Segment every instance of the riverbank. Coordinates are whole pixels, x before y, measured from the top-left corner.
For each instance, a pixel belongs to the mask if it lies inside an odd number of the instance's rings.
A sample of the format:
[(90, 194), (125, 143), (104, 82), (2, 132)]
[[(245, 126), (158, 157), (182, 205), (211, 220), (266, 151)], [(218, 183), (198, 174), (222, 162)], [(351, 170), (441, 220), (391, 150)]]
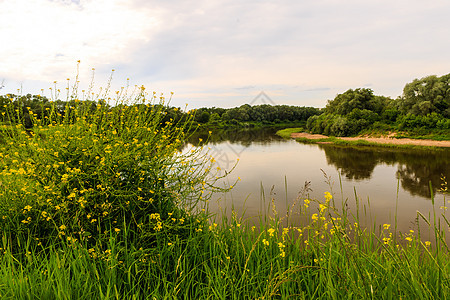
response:
[(386, 135), (388, 136), (376, 137), (365, 136), (353, 137), (331, 137), (319, 134), (312, 134), (304, 132), (297, 132), (292, 134), (291, 132), (290, 137), (296, 139), (303, 139), (310, 140), (316, 143), (336, 143), (336, 141), (345, 141), (352, 142), (361, 141), (367, 143), (385, 145), (411, 146), (430, 147), (450, 147), (450, 141), (442, 141), (422, 139), (396, 138), (394, 134)]

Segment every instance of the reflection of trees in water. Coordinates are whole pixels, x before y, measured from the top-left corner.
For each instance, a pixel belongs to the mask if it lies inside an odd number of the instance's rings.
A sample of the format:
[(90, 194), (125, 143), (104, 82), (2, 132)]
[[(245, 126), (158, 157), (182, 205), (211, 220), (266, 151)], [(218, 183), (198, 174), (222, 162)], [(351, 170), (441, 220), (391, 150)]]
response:
[(319, 145), (319, 147), (325, 151), (328, 163), (334, 165), (346, 178), (356, 180), (369, 179), (371, 176), (376, 165), (383, 163), (390, 165), (398, 164), (397, 178), (401, 181), (402, 187), (413, 195), (419, 195), (425, 197), (430, 197), (429, 181), (431, 181), (434, 192), (440, 188), (442, 182), (441, 176), (450, 177), (450, 152), (448, 149), (440, 151), (398, 149), (391, 149), (368, 147), (345, 147), (333, 145)]
[(431, 182), (434, 192), (440, 188), (442, 183), (441, 177), (444, 176), (449, 179), (450, 175), (450, 157), (447, 155), (447, 161), (443, 162), (435, 161), (428, 159), (420, 161), (412, 161), (408, 164), (399, 165), (397, 174), (401, 181), (402, 187), (408, 190), (414, 195), (418, 195), (426, 197), (430, 197), (431, 194), (429, 184)]
[(199, 131), (194, 133), (187, 141), (192, 144), (197, 146), (200, 137), (204, 141), (208, 140), (209, 143), (215, 145), (213, 144), (221, 143), (227, 141), (231, 143), (240, 145), (245, 147), (249, 147), (253, 143), (255, 143), (264, 145), (272, 143), (274, 141), (284, 141), (284, 139), (280, 137), (275, 134), (277, 130), (272, 128), (265, 128), (261, 129), (246, 129), (224, 130), (226, 129), (218, 130), (214, 130), (211, 136), (209, 136), (208, 130)]
[(380, 163), (380, 161), (371, 149), (364, 149), (362, 148), (357, 150), (349, 147), (337, 147), (329, 145), (319, 145), (325, 152), (328, 164), (335, 165), (345, 177), (352, 180), (360, 180), (369, 179), (376, 165)]
[[(398, 167), (397, 175), (400, 179), (403, 187), (408, 187), (408, 190), (414, 195), (418, 195), (428, 197), (430, 196), (429, 179), (430, 174), (427, 174), (428, 169), (425, 165), (421, 167), (422, 170), (418, 170), (419, 168), (402, 165)], [(422, 176), (415, 173), (419, 171)], [(434, 183), (433, 186), (437, 186)]]

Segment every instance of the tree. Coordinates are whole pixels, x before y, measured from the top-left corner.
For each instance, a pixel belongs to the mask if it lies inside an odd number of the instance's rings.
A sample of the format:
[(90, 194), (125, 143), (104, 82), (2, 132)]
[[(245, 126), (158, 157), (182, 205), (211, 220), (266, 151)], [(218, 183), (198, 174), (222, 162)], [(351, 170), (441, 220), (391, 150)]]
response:
[(202, 123), (206, 123), (208, 122), (210, 118), (210, 114), (206, 111), (202, 111), (204, 112), (201, 112), (199, 119), (199, 122)]
[(410, 83), (406, 84), (403, 90), (403, 95), (399, 100), (399, 109), (403, 114), (426, 115), (435, 112), (446, 117), (450, 117), (450, 74), (439, 77), (435, 75), (428, 76), (420, 79), (415, 79)]
[(334, 100), (330, 101), (329, 100), (324, 112), (333, 114), (346, 115), (356, 109), (364, 110), (364, 109), (373, 111), (377, 113), (381, 112), (384, 106), (384, 102), (388, 99), (385, 97), (381, 97), (373, 95), (373, 90), (365, 88), (359, 88), (354, 90), (352, 89), (347, 90), (345, 93), (337, 95)]

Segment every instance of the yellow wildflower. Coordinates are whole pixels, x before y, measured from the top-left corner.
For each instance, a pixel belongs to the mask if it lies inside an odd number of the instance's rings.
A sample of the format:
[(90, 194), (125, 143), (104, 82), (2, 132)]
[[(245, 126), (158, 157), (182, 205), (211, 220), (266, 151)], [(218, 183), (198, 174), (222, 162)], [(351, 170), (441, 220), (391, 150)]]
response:
[(155, 227), (155, 230), (158, 231), (162, 229), (162, 222), (158, 221)]
[(321, 213), (327, 208), (326, 205), (320, 204), (319, 205), (320, 213)]

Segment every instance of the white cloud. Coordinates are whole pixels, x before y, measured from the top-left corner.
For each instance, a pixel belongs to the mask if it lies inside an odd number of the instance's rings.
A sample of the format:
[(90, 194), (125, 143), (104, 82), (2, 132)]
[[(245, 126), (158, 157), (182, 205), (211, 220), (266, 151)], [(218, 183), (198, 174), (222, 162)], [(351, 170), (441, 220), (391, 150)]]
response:
[(100, 66), (117, 61), (122, 56), (126, 56), (129, 46), (138, 41), (147, 41), (150, 37), (149, 32), (157, 23), (156, 19), (141, 12), (124, 6), (122, 2), (107, 0), (83, 1), (78, 4), (68, 1), (52, 1), (20, 0), (16, 1), (3, 2), (0, 15), (0, 24), (2, 39), (0, 70), (3, 76), (7, 76), (13, 80), (41, 80), (51, 82), (57, 77), (63, 76), (73, 69), (78, 59), (89, 65)]

